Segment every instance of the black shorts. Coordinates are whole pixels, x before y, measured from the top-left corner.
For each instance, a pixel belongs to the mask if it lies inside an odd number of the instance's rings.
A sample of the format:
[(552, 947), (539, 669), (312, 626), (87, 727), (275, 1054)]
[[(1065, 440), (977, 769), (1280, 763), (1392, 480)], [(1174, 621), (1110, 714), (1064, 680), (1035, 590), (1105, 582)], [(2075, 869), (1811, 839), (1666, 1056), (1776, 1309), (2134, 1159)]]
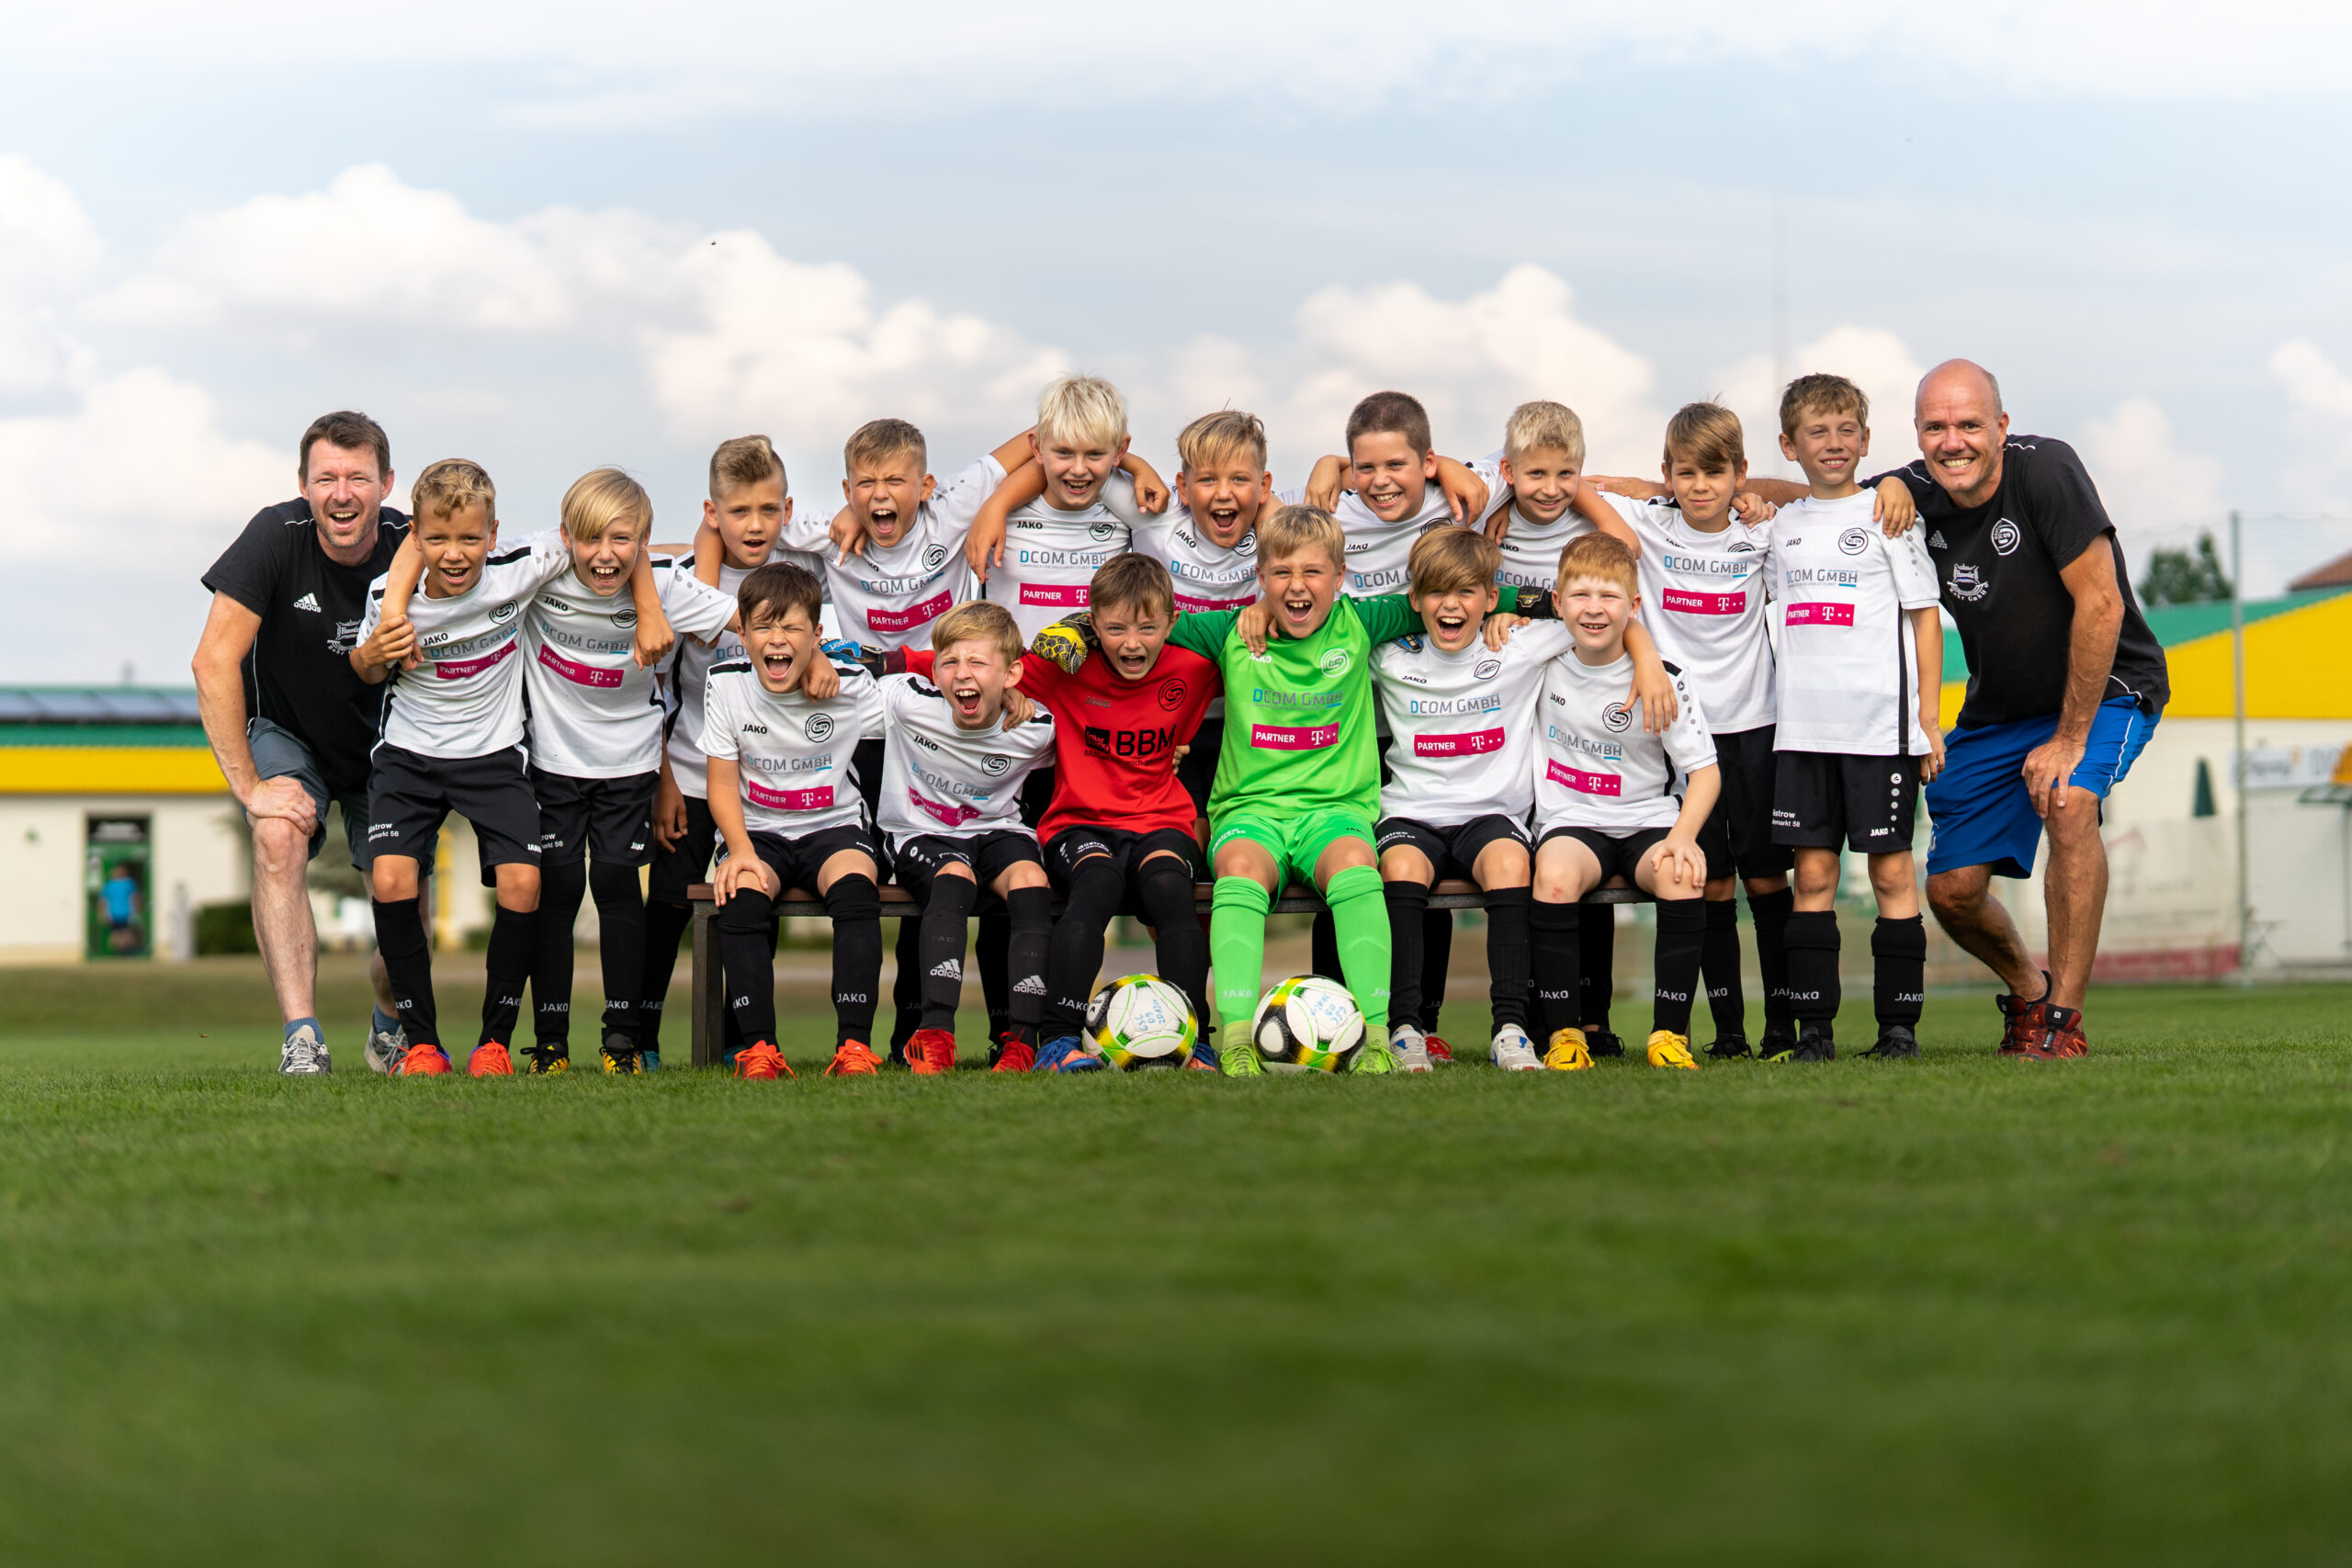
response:
[(255, 716), (247, 721), (247, 741), (258, 780), (290, 777), (300, 783), (314, 803), (316, 817), (308, 847), (308, 858), (315, 859), (323, 844), (329, 803), (340, 804), (353, 867), (363, 872), (368, 868), (368, 790), (366, 784), (336, 790), (328, 784), (311, 747), (299, 736), (270, 720)]
[(1206, 880), (1205, 863), (1197, 840), (1190, 831), (1164, 829), (1140, 833), (1081, 825), (1059, 830), (1043, 844), (1041, 855), (1054, 886), (1066, 889), (1080, 859), (1107, 853), (1132, 893), (1134, 878), (1147, 858), (1165, 852), (1177, 855), (1193, 882)]
[[(790, 839), (766, 832), (753, 832), (749, 836), (759, 858), (778, 874), (783, 894), (798, 889), (816, 895), (820, 869), (835, 855), (845, 852), (863, 852), (876, 863), (877, 872), (882, 861), (873, 832), (864, 825), (844, 825)], [(722, 852), (718, 859), (723, 865), (726, 857)]]
[(684, 906), (689, 902), (689, 888), (707, 880), (715, 847), (716, 829), (706, 799), (685, 795), (684, 803), (687, 829), (673, 847), (662, 848), (656, 842), (648, 880), (647, 902)]
[(1486, 815), (1457, 825), (1436, 827), (1408, 818), (1385, 818), (1377, 824), (1376, 853), (1383, 855), (1393, 847), (1408, 847), (1420, 852), (1431, 863), (1437, 879), (1456, 878), (1475, 881), (1475, 865), (1479, 855), (1491, 844), (1508, 840), (1526, 848), (1529, 837), (1522, 822), (1502, 815)]
[(388, 744), (379, 744), (374, 753), (367, 831), (369, 855), (407, 855), (429, 872), (434, 863), (440, 827), (452, 811), (469, 821), (475, 830), (482, 886), (495, 886), (495, 867), (507, 863), (540, 865), (538, 810), (526, 771), (524, 750), (518, 746), (473, 759), (428, 758)]
[(1207, 815), (1207, 803), (1219, 761), (1225, 721), (1222, 715), (1204, 717), (1190, 744), (1192, 750), (1177, 763), (1177, 777), (1192, 798), (1197, 818), (1204, 818)]
[(919, 906), (928, 906), (930, 886), (943, 866), (952, 862), (967, 866), (980, 888), (982, 900), (990, 900), (989, 885), (1010, 867), (1022, 863), (1043, 864), (1037, 842), (1030, 834), (998, 829), (967, 838), (923, 834), (891, 840), (888, 846), (899, 885), (905, 887)]
[(1879, 757), (1798, 751), (1778, 752), (1772, 835), (1779, 845), (1831, 849), (1846, 847), (1869, 855), (1907, 852), (1913, 847), (1921, 759), (1898, 756)]
[(1021, 818), (1023, 824), (1034, 831), (1051, 804), (1055, 784), (1057, 770), (1048, 766), (1035, 769), (1023, 780), (1021, 796)]
[(1714, 735), (1720, 784), (1718, 800), (1695, 841), (1706, 858), (1706, 874), (1710, 880), (1734, 876), (1755, 878), (1787, 875), (1793, 863), (1789, 846), (1774, 841), (1773, 805), (1777, 790), (1776, 726)]
[(611, 778), (580, 778), (532, 769), (528, 777), (539, 808), (541, 864), (574, 864), (592, 854), (598, 865), (642, 866), (651, 859), (651, 807), (660, 775), (657, 772)]
[(1638, 886), (1634, 872), (1652, 849), (1670, 836), (1668, 828), (1637, 829), (1619, 838), (1595, 828), (1559, 825), (1544, 832), (1537, 847), (1558, 838), (1571, 838), (1589, 848), (1600, 863), (1601, 886), (1621, 876), (1630, 886)]

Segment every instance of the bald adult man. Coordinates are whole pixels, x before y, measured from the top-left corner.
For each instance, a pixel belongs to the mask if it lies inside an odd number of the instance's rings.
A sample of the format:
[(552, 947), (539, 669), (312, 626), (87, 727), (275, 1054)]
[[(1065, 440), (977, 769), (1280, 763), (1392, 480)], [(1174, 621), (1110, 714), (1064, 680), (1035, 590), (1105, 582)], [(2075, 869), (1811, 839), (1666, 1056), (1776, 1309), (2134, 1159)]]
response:
[[(307, 891), (307, 867), (322, 844), (328, 803), (340, 801), (355, 867), (368, 869), (367, 784), (386, 688), (360, 682), (346, 657), (358, 637), (368, 588), (388, 567), (409, 525), (405, 515), (382, 504), (393, 483), (388, 439), (380, 426), (363, 413), (345, 411), (321, 416), (305, 431), (297, 455), (300, 496), (259, 512), (202, 579), (214, 599), (193, 664), (202, 720), (224, 777), (252, 826), (254, 933), (285, 1021), (279, 1071), (295, 1077), (327, 1073), (332, 1064), (315, 1010), (317, 936)], [(367, 1049), (369, 1064), (384, 1071), (404, 1050), (380, 957), (372, 971), (379, 999)]]
[[(1915, 497), (1945, 607), (1958, 628), (1970, 671), (1966, 698), (1950, 738), (1944, 773), (1925, 790), (1934, 826), (1928, 860), (1929, 902), (1942, 928), (2005, 982), (2003, 1055), (2042, 1061), (2086, 1054), (2081, 1012), (2103, 921), (2109, 867), (2100, 831), (2103, 800), (2144, 747), (2170, 694), (2165, 657), (2134, 601), (2117, 534), (2078, 456), (2062, 441), (2010, 434), (1996, 380), (1978, 365), (1956, 359), (1936, 367), (1919, 383), (1914, 416), (1922, 458), (1899, 472)], [(2009, 914), (1990, 892), (1991, 876), (2029, 877), (2045, 832), (2052, 854), (2045, 886), (2051, 968), (2036, 968)]]

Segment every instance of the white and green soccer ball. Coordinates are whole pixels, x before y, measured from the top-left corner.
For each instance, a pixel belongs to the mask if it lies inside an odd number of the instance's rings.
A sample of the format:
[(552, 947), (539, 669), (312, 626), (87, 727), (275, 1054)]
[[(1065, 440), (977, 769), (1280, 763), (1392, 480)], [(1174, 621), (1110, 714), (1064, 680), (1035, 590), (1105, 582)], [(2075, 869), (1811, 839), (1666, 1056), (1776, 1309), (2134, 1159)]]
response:
[(1297, 1071), (1340, 1072), (1347, 1067), (1365, 1041), (1366, 1022), (1348, 987), (1326, 977), (1309, 975), (1285, 978), (1268, 989), (1256, 1008), (1250, 1025), (1250, 1042), (1270, 1066)]
[(1199, 1023), (1183, 992), (1171, 983), (1153, 975), (1130, 975), (1106, 983), (1091, 999), (1084, 1022), (1088, 1039), (1109, 1065), (1125, 1070), (1182, 1066), (1199, 1037)]

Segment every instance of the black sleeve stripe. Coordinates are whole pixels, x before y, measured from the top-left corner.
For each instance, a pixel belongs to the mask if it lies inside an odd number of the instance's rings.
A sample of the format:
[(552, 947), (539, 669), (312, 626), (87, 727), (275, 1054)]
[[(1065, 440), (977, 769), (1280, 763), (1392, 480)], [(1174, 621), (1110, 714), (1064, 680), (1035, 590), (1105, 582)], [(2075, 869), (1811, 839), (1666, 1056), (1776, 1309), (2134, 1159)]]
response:
[(501, 566), (528, 559), (533, 552), (527, 547), (519, 548), (488, 558), (485, 564), (491, 566)]
[(749, 660), (738, 660), (716, 665), (707, 672), (712, 675), (732, 672), (749, 672), (752, 668)]
[(1673, 676), (1680, 676), (1683, 672), (1681, 667), (1670, 661), (1661, 659), (1660, 663), (1665, 671)]
[(910, 688), (918, 695), (932, 698), (941, 698), (942, 694), (936, 686), (929, 683), (920, 677), (910, 675), (908, 679)]

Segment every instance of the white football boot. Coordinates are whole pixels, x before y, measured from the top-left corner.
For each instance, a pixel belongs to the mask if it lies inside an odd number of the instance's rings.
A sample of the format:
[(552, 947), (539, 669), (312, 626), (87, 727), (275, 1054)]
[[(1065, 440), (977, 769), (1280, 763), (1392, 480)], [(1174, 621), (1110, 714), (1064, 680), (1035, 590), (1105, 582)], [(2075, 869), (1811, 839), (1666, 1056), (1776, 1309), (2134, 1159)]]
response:
[(1390, 1045), (1398, 1070), (1408, 1073), (1427, 1073), (1432, 1070), (1433, 1063), (1427, 1050), (1425, 1038), (1419, 1030), (1411, 1024), (1399, 1024), (1393, 1027), (1390, 1037)]
[(1516, 1024), (1506, 1023), (1496, 1032), (1490, 1044), (1490, 1062), (1498, 1069), (1512, 1071), (1542, 1071), (1544, 1064), (1534, 1051), (1530, 1038), (1522, 1028)]

